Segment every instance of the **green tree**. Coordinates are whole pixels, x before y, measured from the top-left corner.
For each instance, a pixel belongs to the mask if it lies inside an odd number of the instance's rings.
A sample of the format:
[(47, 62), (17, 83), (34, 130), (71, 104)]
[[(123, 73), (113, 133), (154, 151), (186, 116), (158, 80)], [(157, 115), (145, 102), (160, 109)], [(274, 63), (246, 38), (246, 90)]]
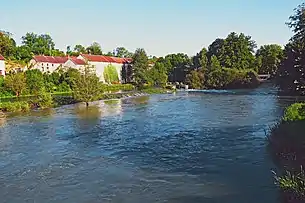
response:
[(80, 53), (78, 54), (82, 53), (86, 53), (86, 48), (83, 46), (78, 44), (77, 46), (76, 44), (73, 50), (75, 52)]
[(52, 55), (52, 51), (54, 50), (55, 44), (53, 41), (53, 40), (50, 35), (46, 34), (36, 35), (38, 34), (32, 33), (26, 33), (26, 35), (22, 37), (22, 44), (28, 47), (34, 55)]
[(214, 56), (219, 57), (220, 57), (221, 53), (221, 50), (224, 44), (224, 39), (218, 38), (208, 47), (208, 50), (207, 55), (209, 59), (214, 55)]
[(7, 58), (8, 57), (12, 57), (12, 55), (14, 52), (15, 47), (15, 43), (13, 39), (12, 39), (10, 34), (6, 32), (2, 31), (0, 31), (0, 54)]
[(217, 70), (221, 70), (221, 68), (222, 68), (220, 63), (218, 59), (214, 54), (211, 58), (210, 63), (208, 70), (210, 72), (216, 71)]
[(147, 76), (146, 74), (149, 66), (148, 62), (148, 58), (146, 53), (144, 49), (140, 48), (136, 50), (132, 58), (133, 68), (133, 75), (135, 84), (139, 87), (142, 87), (147, 81)]
[(283, 50), (281, 46), (276, 44), (272, 44), (268, 45), (265, 45), (260, 47), (260, 49), (258, 49), (255, 56), (261, 60), (261, 63), (259, 67), (258, 68), (258, 73), (261, 74), (270, 74), (274, 76), (277, 72), (277, 70), (283, 58)]
[(24, 45), (16, 47), (14, 56), (16, 60), (21, 61), (25, 61), (23, 62), (27, 63), (32, 59), (33, 55), (29, 47)]
[(119, 78), (118, 73), (116, 69), (116, 67), (111, 64), (110, 64), (105, 67), (103, 75), (106, 83), (108, 83), (119, 82)]
[(204, 78), (204, 73), (202, 71), (198, 70), (194, 70), (192, 71), (188, 74), (186, 78), (186, 82), (191, 88), (196, 89), (201, 89), (203, 88)]
[(101, 46), (99, 43), (95, 42), (93, 42), (90, 46), (86, 48), (87, 53), (95, 55), (102, 55), (102, 51)]
[(43, 75), (41, 71), (37, 69), (32, 69), (34, 70), (28, 70), (25, 72), (27, 88), (30, 92), (31, 93), (35, 95), (38, 95), (40, 91), (44, 88), (44, 79)]
[(83, 102), (85, 102), (87, 107), (89, 106), (89, 102), (91, 102), (97, 100), (101, 95), (101, 86), (99, 80), (100, 79), (96, 76), (94, 68), (91, 66), (85, 66), (84, 70), (82, 70), (81, 74), (80, 74), (78, 79), (75, 81), (75, 85), (73, 87), (73, 97), (77, 100)]
[(216, 55), (219, 60), (222, 67), (230, 68), (245, 69), (249, 69), (254, 68), (255, 63), (254, 48), (256, 48), (256, 43), (252, 40), (250, 36), (247, 36), (242, 33), (238, 34), (234, 32), (231, 32), (227, 37), (223, 42), (223, 43), (219, 50), (216, 51), (217, 55)]
[(305, 93), (305, 43), (305, 4), (301, 4), (295, 9), (295, 13), (289, 18), (291, 20), (287, 24), (292, 30), (294, 34), (290, 41), (286, 46), (284, 52), (284, 59), (279, 69), (276, 80), (279, 86), (282, 91), (289, 94), (304, 95)]
[(207, 49), (205, 48), (203, 48), (200, 52), (196, 54), (197, 55), (193, 57), (193, 63), (194, 69), (202, 68), (205, 69), (207, 68), (208, 64)]
[(166, 69), (163, 63), (157, 62), (156, 62), (153, 67), (149, 70), (148, 70), (147, 74), (149, 83), (155, 86), (162, 87), (164, 87), (166, 84), (168, 79)]
[(9, 89), (13, 91), (18, 98), (22, 92), (26, 89), (26, 79), (24, 73), (20, 72), (21, 73), (11, 74), (6, 76), (5, 81), (5, 86)]
[(129, 52), (126, 48), (122, 47), (117, 47), (116, 50), (116, 55), (117, 57), (126, 58), (131, 58), (133, 55), (133, 53)]

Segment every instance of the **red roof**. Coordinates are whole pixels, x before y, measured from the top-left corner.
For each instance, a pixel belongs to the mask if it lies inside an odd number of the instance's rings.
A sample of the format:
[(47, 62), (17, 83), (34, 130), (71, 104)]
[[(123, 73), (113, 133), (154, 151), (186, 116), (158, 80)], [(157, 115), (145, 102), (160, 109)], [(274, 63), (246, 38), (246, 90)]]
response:
[(82, 56), (89, 61), (94, 62), (105, 62), (114, 63), (118, 63), (122, 64), (127, 62), (131, 62), (131, 59), (129, 58), (121, 58), (108, 56), (98, 55), (85, 54), (81, 54), (81, 56)]
[(5, 60), (5, 59), (0, 53), (0, 60)]
[(50, 56), (46, 56), (36, 55), (38, 56), (34, 56), (34, 60), (37, 62), (42, 62), (55, 63), (64, 64), (68, 59), (68, 57), (67, 56), (63, 57), (58, 56), (56, 57)]
[(82, 60), (77, 58), (78, 57), (71, 57), (69, 58), (74, 64), (79, 65), (86, 65), (86, 62)]

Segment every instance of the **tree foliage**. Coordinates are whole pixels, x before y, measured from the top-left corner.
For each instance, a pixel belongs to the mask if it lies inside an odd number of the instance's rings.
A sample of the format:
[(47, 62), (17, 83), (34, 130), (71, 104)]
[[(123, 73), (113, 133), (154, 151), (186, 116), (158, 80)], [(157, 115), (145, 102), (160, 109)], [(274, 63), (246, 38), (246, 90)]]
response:
[(148, 62), (148, 58), (146, 53), (144, 49), (140, 48), (136, 50), (132, 58), (133, 68), (133, 75), (135, 84), (139, 87), (142, 87), (147, 81), (147, 73), (146, 75), (149, 66)]
[(114, 82), (119, 82), (119, 78), (118, 73), (116, 69), (116, 67), (111, 64), (110, 64), (106, 66), (104, 70), (103, 74), (105, 81), (105, 82), (110, 84)]
[(272, 44), (268, 45), (264, 45), (259, 48), (256, 53), (257, 60), (261, 60), (258, 65), (258, 73), (261, 74), (270, 74), (274, 76), (277, 72), (278, 68), (280, 64), (283, 59), (283, 50), (281, 46), (276, 44)]
[(8, 75), (5, 79), (5, 86), (14, 92), (17, 97), (26, 89), (26, 79), (24, 73), (20, 72), (21, 73), (12, 74)]
[(95, 42), (93, 42), (90, 46), (86, 48), (87, 53), (95, 55), (100, 55), (104, 54), (102, 52), (101, 45), (99, 43)]
[(99, 78), (96, 76), (94, 68), (91, 66), (85, 66), (84, 70), (82, 70), (81, 74), (80, 74), (78, 79), (75, 81), (75, 85), (73, 87), (73, 97), (78, 101), (85, 102), (88, 107), (90, 102), (97, 100), (100, 97), (101, 93)]
[(291, 38), (289, 43), (285, 46), (284, 53), (284, 58), (278, 72), (276, 80), (280, 88), (284, 93), (301, 95), (305, 95), (305, 33), (305, 4), (302, 4), (295, 9), (295, 13), (289, 18), (291, 20), (287, 23), (294, 33), (293, 37)]

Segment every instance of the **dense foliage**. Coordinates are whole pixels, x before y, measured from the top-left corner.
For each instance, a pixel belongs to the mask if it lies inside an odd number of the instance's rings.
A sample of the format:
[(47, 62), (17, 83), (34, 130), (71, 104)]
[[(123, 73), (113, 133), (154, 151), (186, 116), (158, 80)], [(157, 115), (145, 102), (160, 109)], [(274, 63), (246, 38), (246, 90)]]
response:
[(290, 16), (290, 20), (288, 26), (293, 30), (294, 34), (289, 43), (285, 46), (284, 53), (284, 59), (279, 69), (277, 79), (277, 83), (281, 89), (284, 93), (300, 95), (305, 95), (305, 74), (304, 76), (305, 68), (305, 34), (304, 36), (305, 30), (305, 3), (296, 8), (294, 15)]

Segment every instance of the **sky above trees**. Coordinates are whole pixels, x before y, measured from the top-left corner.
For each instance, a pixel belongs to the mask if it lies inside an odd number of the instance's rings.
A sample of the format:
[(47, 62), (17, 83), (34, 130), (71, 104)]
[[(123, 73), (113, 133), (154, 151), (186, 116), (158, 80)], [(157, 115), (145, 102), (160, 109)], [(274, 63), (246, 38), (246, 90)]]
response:
[(159, 0), (150, 1), (132, 0), (127, 1), (123, 0), (112, 1), (100, 0), (81, 1), (77, 0), (68, 0), (64, 1), (54, 0), (48, 3), (42, 3), (38, 0), (22, 0), (17, 4), (12, 1), (1, 1), (2, 15), (0, 22), (0, 29), (11, 32), (18, 45), (21, 43), (21, 38), (26, 32), (45, 33), (50, 34), (54, 40), (57, 49), (65, 50), (68, 45), (82, 44), (88, 46), (94, 41), (100, 43), (103, 52), (111, 51), (115, 47), (123, 46), (132, 51), (143, 46), (149, 55), (163, 56), (169, 53), (183, 52), (194, 56), (202, 47), (206, 47), (217, 38), (224, 38), (232, 31), (244, 33), (251, 36), (259, 45), (274, 43), (284, 45), (293, 34), (285, 24), (295, 8), (303, 2), (299, 0), (279, 0), (275, 1), (257, 0), (253, 1), (233, 0), (229, 1), (225, 0), (208, 1), (208, 0), (169, 1)]

